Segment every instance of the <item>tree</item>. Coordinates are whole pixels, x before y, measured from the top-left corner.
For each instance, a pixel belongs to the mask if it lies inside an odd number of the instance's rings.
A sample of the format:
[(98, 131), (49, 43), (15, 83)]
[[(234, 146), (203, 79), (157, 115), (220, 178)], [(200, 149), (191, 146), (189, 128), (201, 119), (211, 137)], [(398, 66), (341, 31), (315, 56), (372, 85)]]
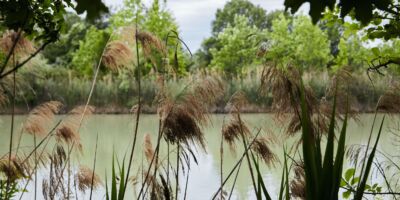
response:
[(278, 19), (274, 20), (272, 26), (272, 30), (268, 35), (268, 46), (266, 56), (265, 56), (267, 60), (285, 66), (288, 64), (293, 64), (298, 67), (305, 69), (312, 67), (323, 67), (327, 65), (331, 58), (329, 41), (326, 33), (321, 30), (318, 26), (313, 25), (310, 19), (305, 16), (297, 16), (292, 20), (287, 19), (283, 14)]
[[(16, 37), (12, 40), (13, 44), (8, 52), (2, 52), (5, 54), (4, 59), (1, 60), (2, 64), (0, 66), (0, 79), (16, 71), (27, 63), (49, 44), (54, 42), (58, 39), (60, 31), (64, 25), (65, 21), (63, 17), (67, 8), (73, 8), (80, 14), (86, 11), (87, 19), (92, 19), (109, 10), (100, 0), (75, 0), (76, 4), (76, 8), (70, 0), (9, 0), (0, 2), (0, 26), (17, 32)], [(32, 37), (38, 42), (38, 40), (42, 42), (41, 46), (34, 52), (24, 60), (13, 66), (8, 66), (8, 62), (13, 54), (17, 44), (24, 35)]]
[[(315, 24), (323, 15), (327, 8), (333, 11), (336, 7), (338, 8), (342, 19), (346, 16), (349, 16), (356, 20), (358, 20), (367, 33), (368, 38), (372, 39), (381, 38), (387, 40), (400, 37), (400, 2), (397, 0), (381, 0), (361, 2), (340, 0), (338, 4), (335, 0), (325, 1), (311, 0), (313, 1), (303, 0), (285, 0), (284, 4), (286, 9), (290, 9), (292, 13), (295, 13), (303, 3), (310, 2), (310, 14)], [(390, 64), (400, 64), (400, 57), (397, 56), (396, 58), (388, 59), (382, 62), (369, 68), (369, 70), (380, 72), (379, 70), (383, 67), (387, 68)], [(376, 58), (382, 57), (380, 54)]]
[(79, 42), (79, 49), (73, 53), (72, 63), (72, 67), (76, 69), (80, 72), (85, 76), (89, 76), (93, 75), (96, 64), (98, 63), (103, 50), (109, 38), (109, 34), (104, 30), (100, 30), (93, 26), (91, 26), (88, 30), (86, 34), (85, 39)]
[(219, 34), (217, 38), (223, 46), (219, 49), (213, 47), (210, 51), (214, 59), (211, 61), (211, 65), (219, 69), (225, 73), (229, 76), (235, 76), (239, 74), (244, 67), (253, 63), (255, 59), (257, 50), (256, 39), (252, 36), (256, 36), (259, 32), (259, 29), (249, 24), (249, 20), (245, 16), (237, 15), (235, 18), (233, 25), (229, 25)]
[(80, 41), (85, 39), (86, 32), (90, 25), (84, 21), (84, 20), (74, 13), (67, 13), (65, 16), (65, 25), (62, 31), (61, 31), (59, 39), (54, 43), (50, 44), (44, 49), (42, 53), (47, 60), (49, 64), (60, 66), (66, 66), (71, 63), (73, 54), (79, 47)]
[(139, 26), (143, 25), (145, 19), (144, 14), (145, 10), (145, 6), (142, 2), (141, 0), (124, 0), (123, 2), (124, 6), (114, 14), (110, 17), (110, 28), (113, 29), (126, 26), (136, 26), (136, 22)]
[(267, 13), (264, 9), (259, 6), (254, 5), (254, 4), (247, 0), (232, 0), (225, 4), (224, 9), (218, 9), (216, 14), (215, 19), (212, 23), (212, 35), (208, 38), (203, 41), (200, 49), (196, 53), (196, 60), (199, 67), (203, 67), (208, 66), (213, 58), (210, 49), (218, 49), (222, 46), (219, 42), (217, 38), (219, 33), (223, 31), (230, 23), (233, 27), (235, 22), (234, 23), (235, 15), (242, 15), (248, 18), (248, 22), (250, 26), (254, 26), (260, 30), (267, 29), (271, 28), (273, 19), (285, 12), (278, 10)]
[(253, 26), (253, 25), (260, 29), (266, 28), (271, 24), (268, 24), (267, 16), (265, 10), (259, 6), (256, 6), (247, 0), (232, 0), (224, 5), (223, 9), (218, 9), (216, 13), (216, 17), (212, 24), (212, 31), (213, 35), (217, 35), (221, 32), (228, 26), (228, 24), (234, 25), (235, 15), (240, 15), (245, 16), (248, 20), (250, 25)]

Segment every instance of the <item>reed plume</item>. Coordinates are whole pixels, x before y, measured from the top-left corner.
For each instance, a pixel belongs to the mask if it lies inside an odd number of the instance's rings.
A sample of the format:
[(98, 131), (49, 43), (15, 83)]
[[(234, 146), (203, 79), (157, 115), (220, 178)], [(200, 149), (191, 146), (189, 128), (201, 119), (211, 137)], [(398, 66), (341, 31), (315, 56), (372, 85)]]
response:
[(24, 159), (22, 159), (16, 155), (12, 154), (11, 155), (10, 157), (9, 154), (8, 154), (0, 158), (0, 177), (5, 177), (12, 182), (19, 179), (26, 178), (29, 173), (31, 169), (31, 165), (27, 162), (23, 162)]
[(133, 58), (133, 54), (131, 50), (125, 43), (118, 41), (114, 41), (109, 43), (108, 43), (105, 49), (102, 59), (101, 59), (104, 65), (113, 71), (117, 71), (118, 70), (122, 67), (126, 66), (131, 62)]
[(14, 53), (18, 55), (23, 56), (27, 55), (33, 52), (35, 49), (31, 41), (24, 37), (22, 32), (20, 34), (22, 35), (18, 36), (19, 33), (14, 31), (12, 30), (8, 30), (4, 32), (0, 41), (0, 48), (4, 53), (8, 53), (12, 48), (17, 39), (18, 39), (14, 51)]
[(243, 130), (243, 134), (248, 137), (248, 136), (252, 136), (251, 135), (250, 131), (244, 122), (243, 124), (243, 121), (240, 121), (236, 118), (233, 118), (229, 123), (223, 126), (222, 130), (222, 134), (224, 139), (229, 145), (233, 153), (235, 150), (235, 142), (240, 140), (241, 138), (241, 133)]
[(88, 106), (85, 112), (85, 106), (77, 106), (69, 112), (67, 118), (64, 120), (62, 122), (56, 130), (56, 137), (58, 142), (63, 142), (67, 144), (75, 144), (78, 148), (78, 150), (82, 151), (82, 146), (80, 142), (80, 136), (79, 131), (78, 133), (81, 123), (81, 118), (84, 111), (86, 116), (91, 114), (95, 111), (93, 106)]
[(92, 179), (93, 181), (93, 188), (95, 189), (102, 185), (102, 182), (99, 176), (95, 173), (89, 168), (85, 166), (79, 166), (79, 170), (78, 171), (75, 175), (75, 180), (78, 184), (78, 188), (83, 192), (84, 192), (92, 187)]
[(60, 110), (62, 106), (61, 102), (55, 101), (50, 101), (45, 103), (44, 103), (34, 108), (29, 114), (23, 126), (23, 130), (27, 133), (32, 134), (30, 135), (42, 136), (46, 135), (46, 131), (49, 124), (53, 122), (54, 117)]
[(263, 71), (261, 81), (261, 88), (260, 92), (266, 94), (271, 93), (273, 99), (272, 106), (272, 110), (276, 113), (275, 117), (280, 122), (287, 122), (286, 131), (287, 135), (292, 136), (301, 129), (300, 110), (301, 94), (303, 91), (305, 98), (305, 102), (307, 106), (307, 114), (311, 122), (311, 130), (315, 136), (327, 133), (332, 112), (332, 103), (328, 102), (327, 99), (332, 99), (335, 95), (343, 98), (337, 98), (337, 114), (336, 116), (339, 120), (344, 118), (342, 116), (346, 111), (350, 94), (338, 93), (338, 91), (347, 91), (345, 85), (342, 80), (348, 79), (348, 73), (345, 71), (338, 73), (334, 76), (332, 83), (327, 92), (325, 97), (321, 100), (316, 98), (311, 88), (302, 84), (301, 79), (301, 75), (299, 71), (293, 67), (289, 66), (283, 69), (276, 66), (266, 66)]
[(252, 149), (256, 154), (259, 157), (269, 166), (273, 166), (278, 160), (275, 154), (274, 154), (269, 146), (271, 144), (271, 140), (269, 138), (265, 137), (261, 137), (255, 139), (252, 146)]
[(168, 54), (167, 53), (167, 50), (165, 45), (162, 40), (161, 40), (150, 32), (142, 31), (137, 31), (137, 37), (141, 44), (142, 45), (143, 51), (145, 57), (151, 57), (152, 53), (153, 48), (164, 55)]
[(153, 146), (151, 141), (151, 137), (150, 134), (145, 134), (144, 137), (144, 151), (146, 158), (148, 162), (152, 162), (151, 161), (153, 157), (155, 152), (154, 151)]
[(222, 85), (218, 79), (214, 80), (210, 77), (207, 81), (195, 83), (187, 88), (175, 98), (167, 97), (161, 100), (161, 106), (158, 111), (161, 117), (164, 128), (164, 137), (168, 143), (182, 143), (188, 145), (191, 143), (201, 147), (205, 151), (205, 145), (204, 136), (201, 128), (208, 123), (208, 110), (219, 97), (223, 90)]
[(295, 165), (294, 168), (295, 175), (293, 180), (291, 180), (290, 185), (291, 196), (295, 198), (296, 199), (302, 199), (300, 200), (306, 199), (306, 192), (305, 188), (306, 184), (305, 179), (305, 173), (304, 168), (303, 166)]

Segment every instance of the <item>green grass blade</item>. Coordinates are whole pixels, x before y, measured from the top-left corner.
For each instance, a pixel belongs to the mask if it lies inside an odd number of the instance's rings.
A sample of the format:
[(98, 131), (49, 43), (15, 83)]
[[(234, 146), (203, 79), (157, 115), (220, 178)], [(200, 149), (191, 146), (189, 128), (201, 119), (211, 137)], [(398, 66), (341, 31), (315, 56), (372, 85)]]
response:
[(105, 187), (106, 191), (106, 200), (110, 200), (109, 191), (108, 190), (107, 177), (107, 173), (105, 176), (105, 185), (106, 189)]
[[(259, 183), (263, 192), (264, 196), (267, 200), (271, 200), (271, 198), (267, 190), (260, 171), (258, 163), (255, 158), (252, 152), (250, 151), (251, 152), (251, 156), (256, 169), (256, 170), (258, 177)], [(258, 198), (261, 199), (263, 198)]]
[(118, 200), (122, 200), (124, 199), (125, 189), (125, 184), (127, 184), (123, 181), (125, 181), (125, 158), (122, 163), (120, 174), (121, 179), (120, 183), (119, 188)]
[[(278, 200), (283, 200), (283, 193), (285, 188), (284, 186), (285, 178), (285, 174), (286, 172), (284, 168), (282, 171), (281, 181), (280, 190), (278, 198)], [(284, 152), (284, 165), (286, 165), (286, 155)], [(285, 149), (284, 150), (285, 152)]]
[[(373, 148), (368, 158), (368, 159), (364, 173), (363, 175), (362, 173), (362, 179), (358, 188), (357, 189), (356, 194), (354, 198), (354, 200), (361, 200), (363, 197), (364, 191), (369, 174), (373, 161), (377, 147), (382, 131), (382, 128), (384, 123), (385, 117), (383, 117), (379, 130), (378, 135)], [(368, 151), (368, 149), (365, 150)]]
[[(333, 176), (332, 176), (334, 159), (333, 155), (334, 155), (335, 132), (335, 120), (336, 102), (337, 98), (335, 93), (332, 112), (328, 131), (328, 136), (326, 148), (323, 163), (323, 172), (322, 176), (323, 184), (323, 191), (324, 199), (328, 199), (332, 191), (332, 185), (333, 181), (332, 180)], [(320, 141), (316, 142), (320, 144)]]
[(285, 173), (286, 178), (285, 183), (286, 192), (285, 197), (286, 200), (290, 200), (290, 196), (289, 191), (290, 193), (289, 184), (289, 172), (288, 168), (286, 154), (287, 156), (286, 152), (286, 148), (284, 151), (285, 157), (284, 163)]
[(345, 152), (346, 135), (347, 131), (348, 114), (346, 113), (343, 123), (342, 129), (339, 138), (335, 161), (333, 169), (332, 184), (332, 188), (330, 198), (335, 200), (338, 199), (338, 196), (340, 185), (342, 174), (343, 168), (343, 164)]
[(310, 119), (308, 115), (308, 109), (306, 103), (303, 85), (301, 81), (301, 119), (302, 133), (303, 151), (304, 165), (306, 180), (306, 194), (309, 199), (319, 199), (320, 188), (318, 166), (316, 162), (316, 150), (315, 139), (311, 131), (311, 124)]
[(117, 200), (117, 185), (116, 181), (115, 164), (115, 157), (113, 154), (112, 165), (112, 175), (111, 192), (111, 200)]

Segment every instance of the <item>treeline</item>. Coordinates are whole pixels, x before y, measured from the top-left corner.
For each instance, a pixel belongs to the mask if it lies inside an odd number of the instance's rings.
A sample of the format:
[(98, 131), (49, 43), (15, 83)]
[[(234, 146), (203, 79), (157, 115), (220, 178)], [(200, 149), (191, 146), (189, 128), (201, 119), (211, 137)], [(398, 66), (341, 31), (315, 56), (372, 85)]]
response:
[[(156, 112), (152, 104), (157, 92), (156, 80), (159, 73), (170, 72), (174, 75), (168, 81), (171, 87), (176, 89), (196, 78), (211, 74), (222, 80), (229, 88), (224, 95), (225, 100), (238, 90), (244, 91), (251, 105), (243, 110), (250, 112), (268, 112), (272, 100), (269, 94), (260, 95), (260, 76), (265, 63), (283, 68), (295, 67), (308, 76), (307, 81), (319, 97), (324, 96), (327, 78), (343, 68), (352, 75), (354, 83), (350, 89), (359, 102), (357, 110), (365, 112), (371, 111), (378, 96), (384, 92), (383, 83), (395, 79), (400, 71), (396, 65), (388, 65), (389, 77), (370, 79), (367, 69), (376, 63), (392, 58), (400, 52), (400, 41), (396, 39), (385, 41), (370, 43), (362, 25), (339, 19), (338, 13), (328, 11), (320, 22), (313, 24), (310, 18), (304, 15), (291, 15), (283, 11), (268, 11), (245, 0), (230, 0), (223, 8), (218, 10), (212, 23), (212, 32), (210, 37), (205, 39), (198, 51), (192, 52), (180, 38), (179, 27), (170, 10), (166, 9), (166, 2), (155, 0), (148, 6), (137, 0), (124, 0), (124, 6), (96, 21), (86, 21), (74, 13), (68, 13), (58, 42), (49, 45), (22, 71), (16, 99), (20, 112), (25, 112), (31, 107), (47, 100), (58, 100), (71, 107), (78, 104), (83, 104), (89, 92), (96, 69), (100, 67), (92, 102), (102, 113), (127, 113), (136, 102), (132, 100), (137, 88), (135, 80), (138, 74), (142, 75), (142, 89), (145, 112)], [(112, 42), (122, 38), (129, 50), (116, 49), (115, 53), (123, 54), (119, 57), (126, 60), (124, 69), (116, 65), (114, 70), (103, 67), (104, 63), (103, 54)], [(137, 26), (140, 30), (150, 33), (159, 44), (145, 51), (141, 50), (138, 57), (135, 52), (136, 42), (133, 36)], [(212, 111), (216, 112), (224, 112), (225, 105), (221, 104)], [(140, 72), (136, 69), (137, 56), (142, 67)]]

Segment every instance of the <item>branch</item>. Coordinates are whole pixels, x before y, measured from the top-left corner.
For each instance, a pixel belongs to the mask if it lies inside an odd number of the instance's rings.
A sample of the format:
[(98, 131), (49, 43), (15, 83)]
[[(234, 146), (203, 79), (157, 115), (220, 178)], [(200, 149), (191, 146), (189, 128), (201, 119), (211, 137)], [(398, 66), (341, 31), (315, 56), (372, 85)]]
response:
[[(373, 196), (378, 195), (400, 195), (400, 193), (398, 192), (364, 192), (364, 194), (371, 195), (375, 195)], [(341, 188), (346, 190), (349, 191), (354, 192), (352, 193), (356, 192), (355, 189), (346, 187), (341, 187)]]
[(8, 63), (9, 59), (10, 59), (12, 54), (13, 54), (16, 47), (20, 38), (22, 33), (22, 29), (19, 29), (18, 34), (17, 32), (17, 36), (13, 42), (13, 44), (6, 57), (2, 66), (1, 65), (0, 74), (2, 74), (3, 73)]
[(45, 42), (39, 49), (38, 49), (32, 54), (22, 62), (18, 64), (13, 68), (0, 75), (0, 80), (10, 74), (14, 72), (15, 71), (16, 71), (27, 63), (41, 51), (49, 44), (52, 42), (50, 41)]
[(372, 66), (368, 67), (367, 71), (369, 72), (374, 71), (383, 76), (385, 75), (380, 71), (383, 68), (388, 68), (390, 64), (395, 64), (400, 65), (400, 62), (398, 60), (390, 59), (385, 62), (381, 63), (379, 60), (379, 64), (375, 65), (373, 63), (375, 60), (381, 59), (379, 58), (381, 57), (377, 58), (373, 60), (372, 59)]

